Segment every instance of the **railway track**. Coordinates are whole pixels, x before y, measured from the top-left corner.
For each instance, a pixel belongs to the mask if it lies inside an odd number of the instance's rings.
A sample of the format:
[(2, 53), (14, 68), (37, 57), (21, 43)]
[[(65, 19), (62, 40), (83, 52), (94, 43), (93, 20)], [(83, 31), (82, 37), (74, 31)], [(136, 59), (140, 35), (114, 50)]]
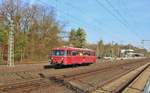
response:
[[(40, 77), (35, 79), (31, 79), (27, 81), (10, 84), (0, 86), (0, 93), (49, 93), (48, 91), (46, 92), (41, 92), (41, 89), (45, 88), (43, 89), (50, 88), (48, 89), (52, 91), (55, 89), (56, 92), (51, 92), (54, 93), (61, 93), (56, 90), (58, 90), (64, 93), (90, 93), (98, 88), (107, 84), (121, 77), (143, 65), (146, 64), (147, 60), (146, 60), (142, 62), (141, 61), (134, 63), (136, 62), (130, 63), (131, 62), (120, 64), (118, 64), (102, 68), (94, 68), (89, 70), (85, 70), (79, 71), (81, 70), (73, 71), (73, 69), (71, 73), (66, 72), (60, 75), (59, 74), (50, 76), (45, 76), (44, 74), (40, 74)], [(64, 88), (73, 92), (65, 92)], [(34, 92), (37, 91), (39, 92)]]
[[(117, 70), (115, 66), (114, 67), (110, 67), (102, 69), (98, 69), (90, 71), (80, 73), (76, 74), (66, 75), (60, 76), (56, 76), (50, 77), (50, 80), (54, 80), (52, 81), (59, 83), (57, 84), (62, 84), (68, 88), (78, 93), (88, 93), (96, 89), (101, 86), (102, 86), (119, 78), (136, 69), (142, 65), (143, 65), (142, 63), (134, 64), (136, 63), (131, 63), (129, 64), (130, 63), (126, 64), (117, 65), (117, 67), (118, 65)], [(98, 80), (93, 83), (88, 82), (86, 79), (86, 77), (94, 76), (93, 79), (98, 75), (96, 74), (104, 73), (108, 71), (113, 72), (113, 71), (117, 71), (118, 70), (123, 70), (118, 72), (120, 73), (118, 73), (114, 76), (113, 77), (109, 77), (110, 79), (107, 78), (107, 79), (100, 80), (103, 82), (99, 82), (99, 80)], [(83, 88), (85, 87), (81, 87), (81, 85), (85, 86), (86, 84), (86, 89)], [(89, 77), (88, 79), (90, 80)]]
[[(56, 90), (60, 88), (64, 88), (63, 87), (61, 84), (57, 84), (48, 80), (49, 79), (45, 79), (39, 78), (41, 79), (35, 79), (23, 82), (19, 82), (14, 84), (11, 84), (3, 86), (0, 87), (0, 93), (34, 93), (32, 92), (36, 91), (40, 89), (40, 90), (39, 92), (34, 92), (37, 93), (44, 93), (41, 91), (41, 89), (43, 89), (49, 88), (50, 92), (51, 91), (53, 90), (54, 92), (54, 88)], [(49, 93), (48, 91), (47, 93)]]
[(0, 87), (0, 91), (3, 93), (28, 93), (33, 90), (36, 89), (40, 88), (41, 87), (45, 87), (50, 84), (48, 82), (44, 82), (46, 81), (42, 79), (34, 79), (32, 80), (27, 81), (23, 82), (20, 82), (12, 84), (5, 85)]

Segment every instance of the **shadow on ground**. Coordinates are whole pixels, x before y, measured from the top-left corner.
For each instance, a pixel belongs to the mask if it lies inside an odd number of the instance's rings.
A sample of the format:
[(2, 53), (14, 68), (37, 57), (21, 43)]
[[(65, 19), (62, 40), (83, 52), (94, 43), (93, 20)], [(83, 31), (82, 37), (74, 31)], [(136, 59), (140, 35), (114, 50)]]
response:
[(91, 64), (76, 64), (74, 65), (44, 65), (44, 69), (49, 69), (54, 68), (55, 69), (59, 69), (72, 68), (84, 66), (89, 66)]

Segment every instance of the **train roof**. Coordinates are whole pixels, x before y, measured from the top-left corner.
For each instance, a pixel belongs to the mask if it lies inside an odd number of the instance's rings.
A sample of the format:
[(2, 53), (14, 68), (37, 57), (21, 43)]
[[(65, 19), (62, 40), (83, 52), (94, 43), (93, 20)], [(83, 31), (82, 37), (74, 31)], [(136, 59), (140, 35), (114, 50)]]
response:
[(76, 50), (87, 51), (96, 52), (94, 50), (85, 48), (80, 48), (68, 47), (57, 47), (59, 48), (54, 48), (51, 50)]

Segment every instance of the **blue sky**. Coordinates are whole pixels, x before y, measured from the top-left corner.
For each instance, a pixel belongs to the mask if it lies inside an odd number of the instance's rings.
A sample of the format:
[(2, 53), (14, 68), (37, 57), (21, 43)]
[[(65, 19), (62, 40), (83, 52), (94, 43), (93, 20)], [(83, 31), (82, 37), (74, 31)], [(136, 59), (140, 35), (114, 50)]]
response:
[[(72, 28), (76, 28), (80, 27), (84, 28), (87, 34), (87, 41), (90, 43), (95, 43), (99, 40), (102, 39), (106, 43), (108, 43), (114, 41), (118, 43), (125, 44), (126, 44), (130, 43), (139, 47), (141, 47), (141, 40), (143, 39), (150, 40), (150, 30), (149, 32), (150, 26), (150, 1), (148, 0), (30, 0), (28, 1), (32, 4), (38, 3), (45, 6), (49, 6), (50, 5), (54, 7), (56, 11), (57, 19), (58, 20), (62, 23), (66, 23), (66, 27), (64, 29), (68, 31)], [(146, 48), (150, 48), (150, 46), (149, 42), (145, 42), (145, 46)]]

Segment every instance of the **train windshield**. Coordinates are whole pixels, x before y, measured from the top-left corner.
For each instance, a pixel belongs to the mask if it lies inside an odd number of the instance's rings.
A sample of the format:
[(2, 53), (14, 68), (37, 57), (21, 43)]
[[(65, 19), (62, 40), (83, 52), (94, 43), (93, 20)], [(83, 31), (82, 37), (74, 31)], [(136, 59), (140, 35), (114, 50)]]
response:
[(53, 50), (52, 53), (53, 56), (65, 56), (66, 55), (66, 51), (62, 50)]

